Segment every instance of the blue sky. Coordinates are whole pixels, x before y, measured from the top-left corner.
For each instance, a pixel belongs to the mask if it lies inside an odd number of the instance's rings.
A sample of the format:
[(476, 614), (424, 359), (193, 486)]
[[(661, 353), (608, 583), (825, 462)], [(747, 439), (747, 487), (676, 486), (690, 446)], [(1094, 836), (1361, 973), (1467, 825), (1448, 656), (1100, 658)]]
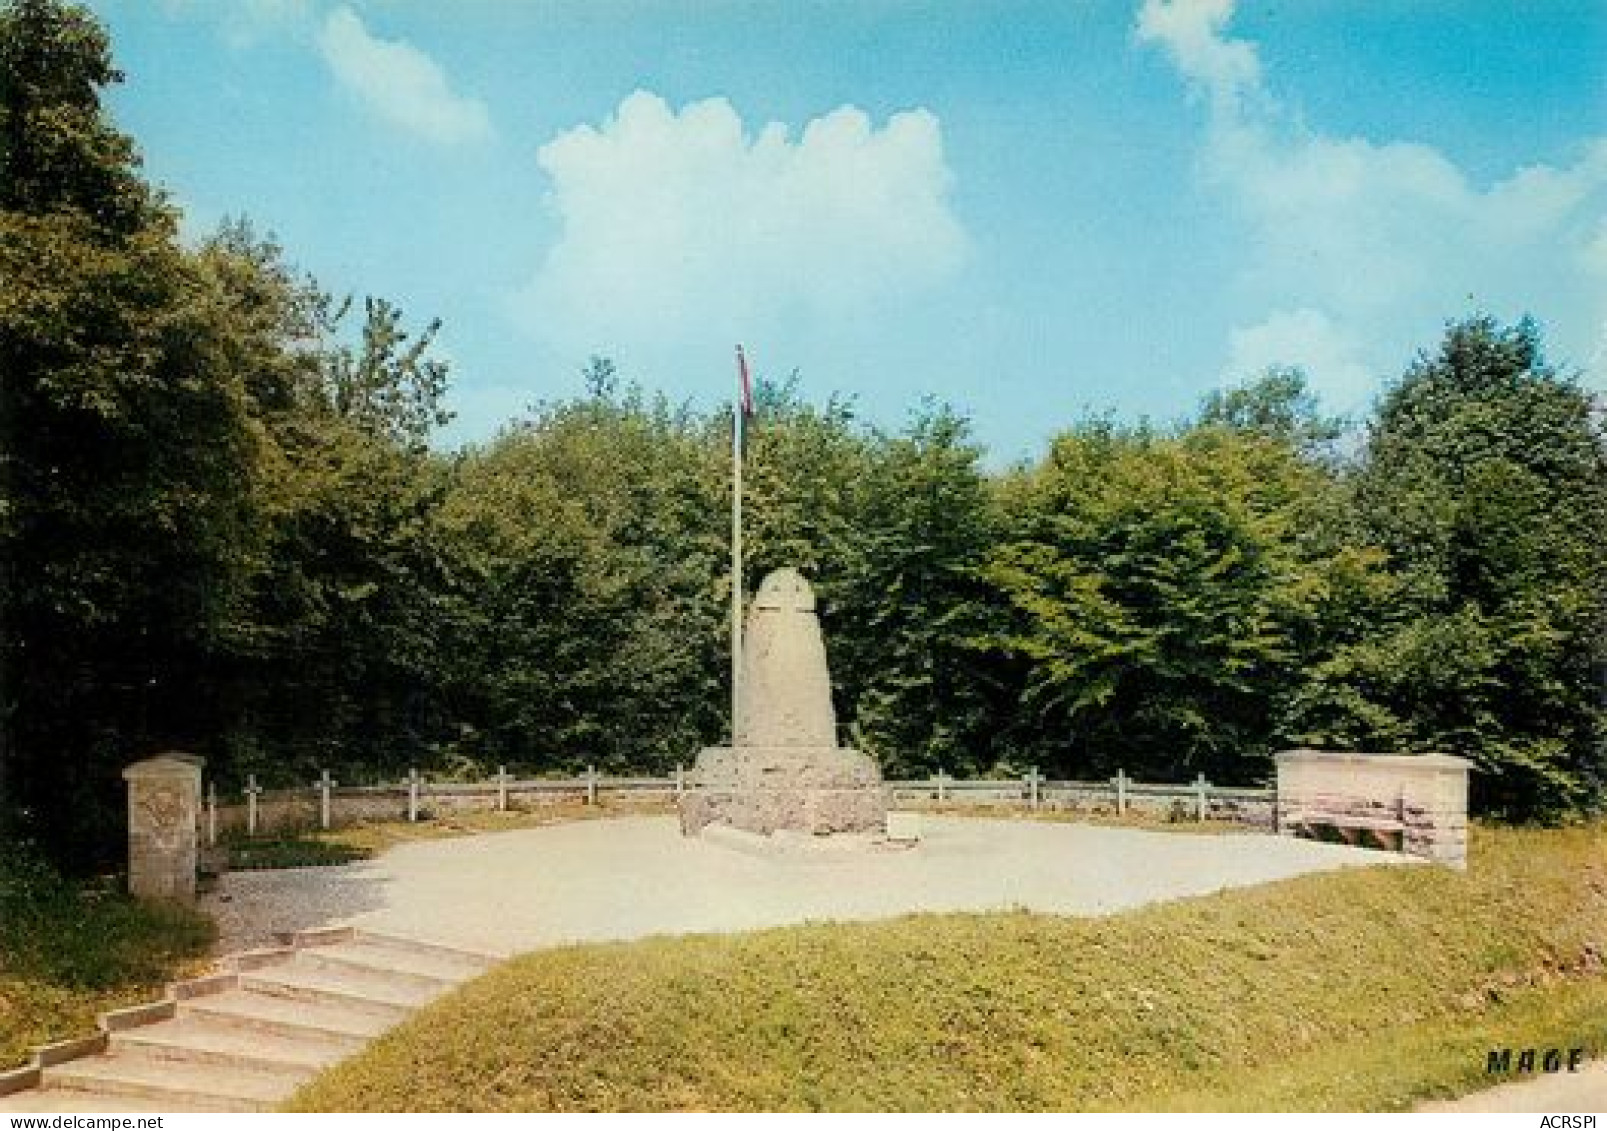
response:
[(1135, 0), (1131, 3), (656, 0), (94, 0), (128, 78), (110, 104), (198, 235), (235, 213), (276, 234), (294, 262), (334, 290), (387, 296), (419, 323), (438, 315), (455, 373), (453, 440), (481, 440), (532, 401), (579, 392), (578, 369), (593, 352), (615, 357), (625, 377), (707, 405), (729, 395), (734, 342), (769, 376), (798, 371), (805, 395), (853, 394), (866, 418), (895, 429), (928, 393), (968, 411), (996, 461), (1027, 455), (1084, 411), (1176, 419), (1209, 390), (1275, 363), (1304, 365), (1330, 410), (1357, 412), (1454, 318), (1476, 311), (1539, 320), (1552, 357), (1607, 388), (1607, 7), (1595, 2)]

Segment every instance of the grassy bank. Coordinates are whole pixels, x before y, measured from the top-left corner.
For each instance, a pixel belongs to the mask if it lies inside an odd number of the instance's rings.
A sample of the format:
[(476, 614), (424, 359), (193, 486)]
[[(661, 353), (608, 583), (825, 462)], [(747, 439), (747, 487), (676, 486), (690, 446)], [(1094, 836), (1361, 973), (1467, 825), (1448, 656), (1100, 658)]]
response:
[(305, 1110), (802, 1109), (1051, 1109), (1192, 1106), (1392, 1107), (1466, 1086), (1481, 1071), (1487, 1043), (1516, 1043), (1531, 1031), (1600, 1042), (1600, 1004), (1607, 995), (1607, 828), (1476, 831), (1468, 874), (1430, 867), (1365, 869), (1307, 877), (1094, 920), (1020, 914), (920, 916), (872, 924), (813, 924), (758, 933), (569, 948), (525, 956), (427, 1009), (355, 1059), (312, 1082), (294, 1101)]
[(113, 882), (69, 882), (58, 877), (24, 853), (0, 847), (0, 1070), (24, 1063), (32, 1045), (93, 1032), (96, 1012), (153, 999), (167, 981), (200, 970), (213, 937), (212, 922), (188, 908), (139, 904), (120, 893)]

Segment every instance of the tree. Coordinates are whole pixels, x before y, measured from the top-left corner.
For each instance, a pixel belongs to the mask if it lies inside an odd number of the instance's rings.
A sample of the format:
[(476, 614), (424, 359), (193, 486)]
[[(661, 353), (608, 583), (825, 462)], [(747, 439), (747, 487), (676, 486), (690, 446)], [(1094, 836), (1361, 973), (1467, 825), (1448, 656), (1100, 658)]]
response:
[(1213, 390), (1202, 402), (1198, 423), (1205, 427), (1219, 426), (1263, 436), (1287, 443), (1303, 453), (1313, 454), (1345, 434), (1346, 422), (1340, 418), (1325, 416), (1321, 413), (1316, 395), (1310, 391), (1305, 373), (1299, 368), (1273, 366), (1251, 381), (1223, 390)]
[(253, 772), (272, 780), (299, 780), (325, 766), (353, 777), (418, 763), (446, 729), (439, 606), (443, 582), (433, 518), (450, 485), (451, 464), (427, 448), (432, 429), (448, 417), (440, 405), (449, 371), (428, 353), (437, 325), (413, 339), (394, 304), (368, 298), (360, 332), (344, 332), (350, 301), (336, 303), (314, 282), (285, 265), (280, 248), (244, 221), (229, 221), (198, 253), (232, 369), (243, 380), (259, 445), (253, 477), (258, 537), (243, 593), (219, 637), (213, 739), (219, 777)]
[(899, 437), (873, 437), (866, 474), (853, 487), (856, 547), (833, 621), (833, 674), (847, 690), (848, 729), (855, 745), (876, 756), (889, 776), (923, 776), (941, 769), (968, 774), (989, 769), (995, 759), (993, 714), (1002, 684), (988, 658), (969, 643), (990, 624), (990, 594), (977, 575), (995, 533), (995, 517), (977, 446), (969, 440), (969, 424), (947, 406), (928, 405)]
[(1353, 490), (1358, 533), (1389, 558), (1390, 584), (1368, 615), (1370, 630), (1316, 667), (1297, 704), (1293, 720), (1312, 739), (1352, 746), (1445, 751), (1471, 757), (1476, 765), (1475, 800), (1483, 810), (1526, 819), (1601, 802), (1603, 783), (1604, 612), (1607, 608), (1607, 442), (1588, 393), (1544, 361), (1537, 329), (1528, 320), (1506, 329), (1484, 316), (1451, 325), (1437, 353), (1420, 357), (1384, 398), (1371, 429)]
[(439, 516), (440, 544), (448, 570), (447, 602), (455, 672), (452, 697), (461, 732), (447, 756), (540, 769), (595, 764), (615, 770), (668, 769), (720, 735), (723, 726), (726, 545), (723, 417), (701, 416), (613, 381), (613, 365), (596, 360), (587, 368), (587, 397), (537, 406), (533, 417), (466, 457)]
[(992, 648), (1023, 667), (1018, 718), (1011, 741), (1041, 764), (1067, 774), (1101, 776), (1119, 769), (1165, 775), (1203, 771), (1218, 780), (1256, 780), (1268, 770), (1266, 755), (1277, 735), (1282, 696), (1296, 675), (1326, 568), (1298, 536), (1312, 498), (1320, 491), (1321, 473), (1280, 440), (1214, 426), (1167, 436), (1093, 421), (1056, 439), (1047, 459), (1004, 485), (1011, 531), (991, 556), (984, 573), (1010, 611), (1009, 625), (991, 638)]
[(0, 702), (4, 725), (0, 809), (22, 808), (58, 852), (85, 861), (116, 841), (120, 764), (162, 745), (194, 743), (198, 722), (190, 711), (216, 626), (233, 598), (252, 536), (249, 467), (254, 454), (243, 389), (223, 365), (203, 283), (176, 242), (174, 215), (140, 177), (132, 143), (109, 124), (100, 105), (100, 89), (118, 79), (103, 31), (83, 9), (51, 0), (15, 0), (0, 10), (0, 276), (8, 280), (0, 299), (0, 553), (4, 610)]

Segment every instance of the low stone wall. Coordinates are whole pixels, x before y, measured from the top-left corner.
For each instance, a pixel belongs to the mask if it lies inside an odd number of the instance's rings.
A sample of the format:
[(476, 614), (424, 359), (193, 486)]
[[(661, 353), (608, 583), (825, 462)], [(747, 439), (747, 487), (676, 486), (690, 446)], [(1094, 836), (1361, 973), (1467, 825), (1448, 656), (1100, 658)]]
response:
[(1349, 839), (1351, 833), (1398, 845), (1401, 851), (1460, 868), (1466, 866), (1469, 761), (1444, 754), (1402, 755), (1332, 752), (1302, 749), (1277, 754), (1277, 828), (1288, 836), (1318, 828), (1330, 828)]

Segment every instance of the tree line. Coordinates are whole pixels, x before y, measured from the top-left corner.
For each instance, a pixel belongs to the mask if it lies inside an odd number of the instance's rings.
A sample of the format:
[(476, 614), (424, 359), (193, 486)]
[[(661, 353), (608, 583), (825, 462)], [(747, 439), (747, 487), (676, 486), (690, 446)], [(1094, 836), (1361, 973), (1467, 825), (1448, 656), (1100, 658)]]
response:
[[(90, 14), (60, 0), (8, 0), (0, 16), (0, 834), (32, 836), (69, 864), (106, 859), (120, 843), (121, 766), (163, 748), (200, 752), (220, 782), (304, 783), (322, 767), (351, 782), (418, 767), (442, 773), (600, 769), (662, 772), (726, 735), (729, 412), (670, 402), (593, 358), (575, 395), (537, 404), (486, 442), (448, 451), (435, 442), (450, 373), (431, 350), (436, 324), (413, 325), (392, 302), (331, 296), (246, 221), (230, 221), (196, 247), (179, 239), (176, 208), (143, 178), (136, 149), (100, 104), (116, 74), (106, 34)], [(1475, 760), (1475, 804), (1507, 819), (1551, 818), (1601, 806), (1607, 779), (1607, 433), (1600, 406), (1574, 375), (1546, 362), (1536, 325), (1468, 316), (1409, 364), (1359, 423), (1325, 419), (1298, 371), (1270, 370), (1167, 425), (1090, 418), (1068, 423), (1038, 459), (991, 469), (961, 413), (927, 403), (898, 431), (868, 425), (842, 396), (813, 404), (794, 381), (760, 381), (747, 461), (745, 589), (774, 567), (795, 565), (817, 584), (844, 740), (875, 755), (889, 776), (1038, 769), (1052, 776), (1265, 779), (1273, 751), (1290, 746), (1459, 753)]]

